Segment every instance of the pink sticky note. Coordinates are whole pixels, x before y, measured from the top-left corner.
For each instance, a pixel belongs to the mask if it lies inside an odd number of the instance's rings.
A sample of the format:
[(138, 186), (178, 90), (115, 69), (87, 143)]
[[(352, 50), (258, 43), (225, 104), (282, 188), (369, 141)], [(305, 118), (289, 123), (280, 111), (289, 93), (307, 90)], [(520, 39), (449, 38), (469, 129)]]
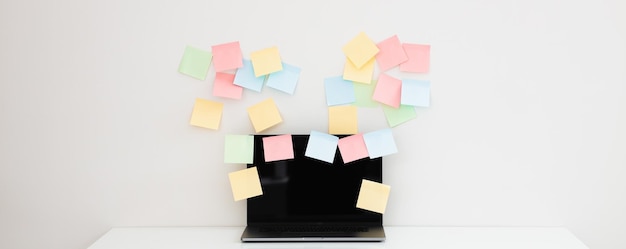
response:
[(356, 134), (350, 136), (339, 139), (338, 143), (338, 147), (340, 151), (344, 163), (348, 163), (362, 158), (368, 157), (368, 153), (366, 145), (363, 138), (363, 134)]
[(234, 99), (241, 99), (243, 91), (243, 88), (233, 83), (235, 75), (221, 72), (217, 72), (214, 82), (213, 91), (213, 95), (218, 97), (222, 97)]
[(408, 57), (408, 60), (400, 65), (400, 71), (408, 72), (421, 73), (425, 73), (429, 72), (430, 56), (430, 45), (410, 44), (405, 43), (402, 46), (404, 50)]
[(401, 100), (401, 93), (402, 81), (383, 73), (379, 77), (377, 84), (374, 91), (373, 98), (374, 100), (387, 105), (391, 106), (395, 108), (399, 108)]
[(294, 157), (293, 145), (292, 140), (292, 135), (288, 134), (283, 135), (264, 137), (263, 140), (264, 153), (265, 161), (268, 162), (287, 159), (293, 159)]
[(395, 35), (377, 44), (377, 46), (380, 50), (378, 54), (376, 54), (376, 59), (381, 70), (385, 71), (402, 63), (408, 60), (407, 56), (397, 35)]
[(217, 45), (212, 46), (213, 59), (213, 63), (216, 72), (220, 72), (228, 70), (235, 69), (239, 68), (243, 66), (243, 59), (241, 50), (239, 42), (233, 42)]

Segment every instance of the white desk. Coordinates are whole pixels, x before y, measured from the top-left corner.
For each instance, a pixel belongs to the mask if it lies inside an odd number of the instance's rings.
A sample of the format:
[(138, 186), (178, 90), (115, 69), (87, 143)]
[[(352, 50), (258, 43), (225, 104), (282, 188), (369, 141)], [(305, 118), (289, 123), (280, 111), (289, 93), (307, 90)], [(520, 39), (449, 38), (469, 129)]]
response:
[(307, 242), (297, 243), (241, 243), (239, 239), (244, 227), (121, 227), (112, 229), (104, 235), (87, 249), (207, 249), (211, 248), (228, 249), (233, 248), (242, 249), (256, 249), (275, 248), (279, 249), (296, 248), (349, 248), (353, 249), (368, 248), (385, 248), (389, 249), (398, 248), (435, 249), (567, 249), (589, 249), (570, 232), (563, 228), (507, 228), (485, 227), (481, 228), (473, 227), (385, 227), (387, 238), (386, 242), (372, 242), (354, 243), (350, 242), (330, 243)]

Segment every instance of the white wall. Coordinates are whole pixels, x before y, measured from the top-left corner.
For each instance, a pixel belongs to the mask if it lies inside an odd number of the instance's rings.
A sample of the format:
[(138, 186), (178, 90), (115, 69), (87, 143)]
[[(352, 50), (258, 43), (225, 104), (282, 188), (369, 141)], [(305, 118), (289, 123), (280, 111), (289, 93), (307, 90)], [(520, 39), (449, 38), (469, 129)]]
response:
[[(626, 248), (626, 128), (626, 5), (623, 1), (563, 0), (353, 1), (109, 1), (30, 1), (2, 0), (0, 10), (0, 248), (84, 249), (113, 226), (196, 226), (245, 224), (245, 202), (233, 202), (226, 174), (245, 166), (223, 164), (223, 135), (254, 133), (244, 109), (260, 100), (273, 96), (285, 121), (267, 133), (301, 133), (328, 129), (322, 79), (342, 74), (344, 58), (340, 48), (361, 30), (377, 42), (396, 33), (402, 41), (432, 44), (431, 74), (420, 76), (390, 72), (396, 77), (425, 78), (432, 80), (432, 107), (418, 110), (418, 118), (393, 129), (400, 152), (385, 158), (384, 181), (393, 187), (385, 218), (385, 225), (456, 226), (565, 226), (593, 249)], [(244, 54), (277, 45), (284, 60), (303, 69), (296, 95), (290, 96), (266, 87), (262, 93), (246, 92), (242, 101), (224, 100), (225, 111), (219, 132), (189, 126), (188, 121), (195, 97), (211, 98), (212, 69), (204, 82), (176, 72), (185, 45), (210, 49), (211, 45), (240, 40)], [(386, 126), (381, 109), (359, 110), (360, 131), (368, 132)]]

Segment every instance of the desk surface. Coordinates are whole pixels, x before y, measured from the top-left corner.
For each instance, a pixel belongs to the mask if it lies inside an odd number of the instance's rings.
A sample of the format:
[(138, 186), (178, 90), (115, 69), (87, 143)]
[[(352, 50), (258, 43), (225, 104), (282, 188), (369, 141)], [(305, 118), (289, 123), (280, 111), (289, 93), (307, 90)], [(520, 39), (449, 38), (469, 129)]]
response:
[(567, 229), (554, 227), (538, 228), (529, 227), (521, 228), (477, 227), (385, 227), (387, 238), (385, 242), (367, 242), (355, 243), (351, 242), (329, 243), (310, 242), (294, 243), (241, 243), (239, 239), (244, 227), (119, 227), (110, 230), (87, 249), (203, 249), (214, 248), (227, 249), (231, 248), (244, 249), (248, 248), (255, 249), (276, 248), (280, 249), (295, 248), (354, 248), (377, 248), (386, 249), (399, 248), (452, 249), (530, 249), (589, 249)]

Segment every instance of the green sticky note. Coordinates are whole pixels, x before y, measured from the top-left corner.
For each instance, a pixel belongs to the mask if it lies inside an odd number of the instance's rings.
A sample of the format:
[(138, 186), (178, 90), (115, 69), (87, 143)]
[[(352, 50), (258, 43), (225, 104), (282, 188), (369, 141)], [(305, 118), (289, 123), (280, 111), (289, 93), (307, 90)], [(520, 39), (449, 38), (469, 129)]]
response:
[(376, 83), (374, 79), (370, 84), (356, 83), (354, 83), (354, 88), (356, 100), (355, 99), (354, 105), (358, 106), (359, 107), (376, 107), (379, 105), (377, 101), (373, 100), (373, 94), (375, 89)]
[(178, 69), (179, 72), (190, 76), (200, 80), (204, 80), (205, 79), (211, 63), (213, 53), (189, 46), (186, 46), (185, 50)]
[(394, 108), (386, 105), (382, 105), (383, 110), (388, 122), (390, 127), (394, 127), (398, 125), (413, 119), (417, 116), (415, 109), (415, 107), (406, 105), (402, 105), (398, 108)]
[(254, 141), (254, 137), (251, 135), (226, 135), (225, 139), (224, 162), (227, 163), (240, 163), (249, 164), (253, 163)]

